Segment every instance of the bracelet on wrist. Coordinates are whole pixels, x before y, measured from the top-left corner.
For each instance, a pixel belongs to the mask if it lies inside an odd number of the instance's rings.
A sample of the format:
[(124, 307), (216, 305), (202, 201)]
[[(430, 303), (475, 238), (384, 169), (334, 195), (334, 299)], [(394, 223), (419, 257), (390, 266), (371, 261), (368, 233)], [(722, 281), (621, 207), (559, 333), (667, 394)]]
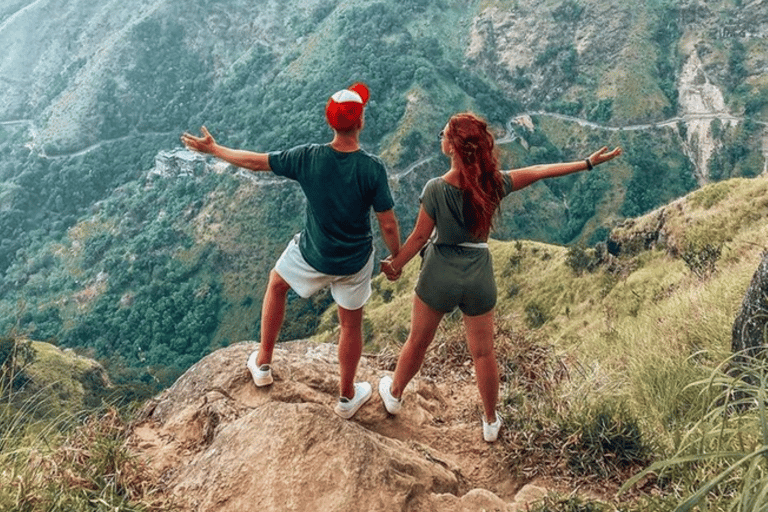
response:
[(593, 170), (594, 167), (589, 158), (586, 158), (585, 161), (587, 168), (588, 172), (589, 171)]

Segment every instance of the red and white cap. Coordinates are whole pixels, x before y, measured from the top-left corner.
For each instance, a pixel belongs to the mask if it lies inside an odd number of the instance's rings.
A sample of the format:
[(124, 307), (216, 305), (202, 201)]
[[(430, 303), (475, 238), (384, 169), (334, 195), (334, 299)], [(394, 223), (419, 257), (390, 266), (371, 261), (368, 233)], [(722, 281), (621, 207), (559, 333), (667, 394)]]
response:
[(341, 90), (332, 95), (329, 99), (326, 106), (326, 117), (329, 124), (335, 131), (350, 131), (362, 117), (363, 109), (369, 98), (369, 90), (365, 84), (358, 82), (346, 89)]

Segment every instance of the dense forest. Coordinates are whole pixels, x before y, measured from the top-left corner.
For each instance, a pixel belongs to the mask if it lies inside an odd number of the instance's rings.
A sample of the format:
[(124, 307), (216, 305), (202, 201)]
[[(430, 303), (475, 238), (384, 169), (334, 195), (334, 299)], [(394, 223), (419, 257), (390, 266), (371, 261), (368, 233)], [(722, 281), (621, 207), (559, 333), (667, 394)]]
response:
[[(687, 2), (655, 0), (621, 12), (626, 40), (603, 40), (576, 29), (600, 25), (586, 6), (572, 0), (550, 2), (542, 13), (521, 2), (388, 1), (291, 3), (285, 4), (286, 23), (266, 24), (259, 7), (228, 0), (230, 9), (254, 17), (249, 29), (240, 27), (217, 6), (199, 1), (183, 7), (169, 3), (124, 25), (109, 68), (94, 79), (94, 61), (79, 55), (78, 24), (66, 26), (72, 57), (59, 57), (67, 63), (23, 102), (5, 101), (0, 131), (0, 330), (79, 349), (103, 361), (117, 382), (143, 382), (163, 387), (212, 348), (258, 336), (260, 303), (267, 272), (289, 237), (301, 227), (303, 202), (300, 190), (288, 182), (255, 182), (230, 169), (217, 173), (208, 159), (203, 171), (191, 176), (159, 177), (151, 173), (158, 153), (179, 147), (178, 135), (204, 125), (225, 145), (268, 151), (331, 138), (321, 110), (330, 93), (360, 79), (372, 89), (362, 140), (365, 149), (383, 156), (389, 167), (403, 234), (413, 225), (418, 195), (425, 181), (443, 170), (447, 161), (439, 154), (435, 136), (453, 111), (474, 110), (488, 119), (499, 136), (501, 161), (507, 167), (576, 159), (603, 145), (622, 145), (625, 157), (613, 167), (539, 184), (504, 204), (496, 238), (527, 238), (561, 244), (596, 244), (623, 218), (641, 215), (700, 186), (686, 141), (688, 127), (682, 119), (671, 127), (653, 125), (680, 115), (680, 82), (685, 36), (702, 24), (727, 22), (726, 29), (703, 32), (698, 48), (709, 78), (722, 91), (729, 111), (744, 121), (734, 125), (714, 119), (709, 130), (717, 142), (709, 162), (708, 181), (757, 176), (763, 171), (762, 139), (768, 87), (758, 80), (760, 39), (747, 37), (739, 26), (738, 2), (723, 2), (719, 9), (694, 10)], [(528, 65), (508, 64), (513, 49), (503, 46), (505, 12), (547, 28), (554, 36), (531, 45)], [(52, 105), (76, 91), (86, 76), (93, 91), (81, 113), (83, 136), (74, 142), (66, 128), (52, 127)], [(331, 299), (323, 294), (306, 301), (292, 295), (283, 340), (310, 335)], [(606, 87), (610, 75), (650, 84), (640, 92)], [(9, 6), (0, 10), (0, 37), (25, 15)], [(249, 41), (229, 40), (215, 22), (236, 33), (253, 31)], [(589, 126), (536, 112), (555, 113), (595, 124)], [(529, 113), (534, 126), (512, 121)], [(217, 32), (203, 43), (199, 35), (209, 29)], [(640, 56), (628, 50), (638, 43), (646, 50)], [(227, 46), (242, 48), (234, 58)]]

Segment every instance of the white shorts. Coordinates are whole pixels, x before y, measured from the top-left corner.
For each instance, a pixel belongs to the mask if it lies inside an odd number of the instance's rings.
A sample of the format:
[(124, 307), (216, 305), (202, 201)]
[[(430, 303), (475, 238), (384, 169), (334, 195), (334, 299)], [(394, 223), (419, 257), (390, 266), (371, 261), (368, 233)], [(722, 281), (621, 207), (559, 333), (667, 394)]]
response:
[(275, 270), (301, 298), (307, 298), (323, 288), (329, 285), (334, 301), (341, 307), (348, 310), (357, 310), (364, 306), (371, 295), (371, 280), (374, 263), (374, 256), (373, 251), (364, 267), (355, 274), (346, 276), (337, 276), (321, 273), (308, 264), (301, 254), (298, 243), (300, 235), (296, 234), (275, 264)]

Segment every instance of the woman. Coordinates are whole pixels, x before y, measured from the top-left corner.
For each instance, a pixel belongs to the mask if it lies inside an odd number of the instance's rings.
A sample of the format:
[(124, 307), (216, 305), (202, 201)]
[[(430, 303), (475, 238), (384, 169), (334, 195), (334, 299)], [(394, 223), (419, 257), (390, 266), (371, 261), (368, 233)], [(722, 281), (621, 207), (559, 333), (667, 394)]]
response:
[(383, 376), (379, 384), (379, 391), (388, 413), (397, 414), (401, 408), (403, 390), (422, 365), (426, 351), (443, 316), (457, 307), (462, 311), (469, 350), (472, 355), (484, 412), (482, 420), (484, 440), (491, 443), (497, 439), (501, 421), (495, 412), (500, 383), (493, 342), (493, 312), (496, 302), (496, 288), (487, 241), (494, 216), (502, 199), (512, 191), (521, 189), (539, 180), (591, 169), (621, 154), (620, 147), (609, 152), (605, 146), (584, 160), (565, 163), (537, 165), (504, 172), (499, 171), (493, 138), (485, 121), (470, 112), (453, 115), (440, 135), (442, 152), (451, 159), (451, 167), (443, 176), (431, 179), (425, 186), (420, 199), (421, 203), (415, 227), (397, 256), (382, 261), (382, 270), (391, 281), (398, 278), (403, 268), (425, 245), (435, 229), (436, 237), (426, 248), (414, 296), (410, 334), (401, 351), (393, 377)]

